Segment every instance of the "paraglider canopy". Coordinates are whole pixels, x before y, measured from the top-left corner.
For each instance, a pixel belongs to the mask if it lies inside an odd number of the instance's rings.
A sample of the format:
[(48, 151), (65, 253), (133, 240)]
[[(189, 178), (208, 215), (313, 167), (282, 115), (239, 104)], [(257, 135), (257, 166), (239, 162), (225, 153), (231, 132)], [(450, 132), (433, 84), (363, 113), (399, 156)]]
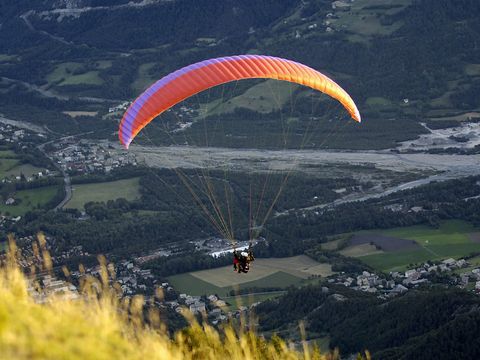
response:
[[(309, 87), (338, 101), (344, 107), (339, 111), (348, 113), (357, 123), (361, 121), (360, 113), (350, 95), (329, 77), (301, 63), (276, 57), (256, 55), (240, 55), (206, 60), (185, 67), (167, 75), (153, 84), (134, 101), (123, 116), (119, 128), (119, 140), (127, 148), (141, 130), (156, 117), (180, 102), (201, 92), (219, 85), (246, 79), (269, 79), (280, 80)], [(249, 173), (233, 182), (226, 177), (229, 170), (234, 177), (234, 168), (227, 164), (211, 173), (208, 166), (186, 172), (176, 164), (171, 167), (202, 211), (205, 217), (224, 238), (230, 240), (234, 249), (239, 238), (235, 235), (248, 233), (250, 243), (259, 236), (267, 220), (274, 211), (275, 206), (294, 166), (290, 164), (289, 170), (280, 174), (273, 166), (263, 171)], [(246, 273), (254, 257), (250, 247), (247, 253), (234, 251), (234, 263), (236, 271)], [(280, 139), (285, 147), (289, 134), (290, 122), (295, 123), (294, 119), (289, 117), (285, 122), (281, 111), (279, 111)], [(304, 128), (300, 127), (300, 137), (297, 131), (295, 135), (301, 148), (305, 144), (312, 129), (310, 125), (316, 117), (310, 116)], [(206, 116), (199, 116), (194, 122), (203, 121), (206, 144), (197, 146), (208, 146), (209, 135), (207, 135)], [(235, 204), (239, 204), (243, 212), (234, 210)], [(258, 138), (264, 137), (265, 133), (260, 133)], [(174, 132), (166, 131), (169, 136)], [(187, 139), (186, 131), (182, 135)], [(172, 192), (177, 192), (172, 185)], [(189, 140), (184, 144), (192, 144)], [(252, 120), (257, 123), (258, 118)], [(248, 188), (244, 187), (248, 181)]]
[(209, 88), (236, 80), (257, 78), (276, 79), (301, 84), (322, 92), (339, 101), (354, 120), (361, 122), (361, 117), (357, 107), (347, 92), (327, 76), (305, 65), (289, 60), (276, 57), (256, 55), (238, 55), (240, 56), (225, 57), (207, 60), (187, 66), (168, 75), (158, 81), (151, 86), (132, 103), (122, 119), (119, 128), (119, 140), (127, 148), (140, 131), (157, 116), (181, 101), (191, 96)]

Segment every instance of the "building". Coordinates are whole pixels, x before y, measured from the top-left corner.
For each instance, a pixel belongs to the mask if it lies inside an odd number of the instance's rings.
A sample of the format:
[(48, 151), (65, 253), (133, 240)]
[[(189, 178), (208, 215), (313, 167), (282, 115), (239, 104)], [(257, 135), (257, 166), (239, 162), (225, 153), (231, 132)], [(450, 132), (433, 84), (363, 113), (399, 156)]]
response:
[(205, 312), (206, 311), (205, 304), (202, 302), (196, 302), (192, 304), (191, 304), (189, 308), (190, 312), (194, 314), (201, 313)]

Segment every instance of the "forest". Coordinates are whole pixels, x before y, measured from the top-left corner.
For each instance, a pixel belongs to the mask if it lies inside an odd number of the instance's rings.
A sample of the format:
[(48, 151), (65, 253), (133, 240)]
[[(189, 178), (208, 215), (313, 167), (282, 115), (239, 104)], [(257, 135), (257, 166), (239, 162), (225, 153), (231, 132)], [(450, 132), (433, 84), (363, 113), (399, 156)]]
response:
[(405, 359), (409, 358), (434, 359), (451, 359), (462, 353), (462, 358), (474, 358), (480, 350), (476, 335), (480, 318), (478, 312), (472, 310), (479, 306), (479, 300), (477, 296), (460, 289), (447, 290), (442, 288), (412, 291), (405, 295), (382, 301), (374, 296), (340, 287), (311, 286), (298, 289), (290, 289), (288, 293), (278, 300), (270, 300), (259, 305), (256, 309), (262, 331), (284, 332), (296, 327), (299, 320), (305, 320), (310, 333), (330, 337), (330, 347), (340, 347), (342, 354), (349, 354), (369, 348), (373, 358), (386, 359)]

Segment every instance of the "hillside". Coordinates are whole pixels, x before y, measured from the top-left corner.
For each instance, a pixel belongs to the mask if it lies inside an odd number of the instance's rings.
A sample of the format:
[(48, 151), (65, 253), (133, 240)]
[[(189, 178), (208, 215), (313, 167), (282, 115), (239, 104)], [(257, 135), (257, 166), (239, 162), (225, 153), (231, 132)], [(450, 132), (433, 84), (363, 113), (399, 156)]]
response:
[(257, 307), (261, 330), (294, 338), (299, 335), (295, 325), (300, 320), (305, 321), (310, 340), (327, 337), (331, 346), (340, 348), (346, 353), (353, 353), (366, 348), (370, 350), (373, 358), (384, 359), (450, 359), (458, 357), (473, 359), (480, 355), (480, 343), (476, 335), (480, 318), (478, 307), (480, 303), (478, 297), (460, 290), (447, 290), (439, 288), (435, 290), (420, 290), (382, 302), (374, 295), (356, 292), (342, 287), (322, 287), (318, 286), (290, 290), (288, 294), (277, 300), (268, 300)]
[[(190, 325), (170, 338), (166, 331), (164, 321), (153, 307), (143, 307), (143, 298), (139, 296), (132, 298), (130, 302), (119, 302), (114, 294), (108, 290), (108, 282), (103, 284), (99, 281), (91, 278), (84, 284), (84, 292), (79, 299), (68, 299), (73, 295), (66, 292), (49, 295), (40, 305), (32, 296), (35, 287), (41, 292), (40, 284), (27, 283), (27, 278), (11, 263), (4, 264), (0, 270), (0, 346), (2, 350), (1, 358), (30, 359), (143, 359), (147, 357), (154, 359), (284, 359), (337, 359), (337, 355), (321, 355), (318, 350), (312, 349), (305, 345), (302, 350), (296, 350), (277, 337), (269, 341), (256, 335), (253, 331), (243, 330), (243, 326), (235, 328), (229, 324), (220, 330), (206, 324), (200, 325), (192, 315), (185, 314), (190, 321)], [(106, 275), (108, 269), (102, 268)]]
[[(332, 1), (288, 2), (237, 0), (210, 1), (177, 0), (173, 1), (130, 2), (90, 1), (59, 2), (47, 1), (33, 6), (25, 2), (2, 7), (0, 14), (3, 18), (0, 46), (0, 85), (4, 94), (1, 100), (2, 112), (13, 118), (47, 125), (52, 130), (71, 133), (97, 130), (96, 136), (110, 137), (121, 114), (105, 117), (110, 106), (135, 97), (150, 84), (169, 72), (191, 63), (213, 57), (245, 53), (261, 53), (293, 59), (330, 74), (346, 88), (356, 101), (365, 120), (360, 137), (349, 127), (340, 130), (339, 140), (329, 139), (325, 146), (331, 148), (387, 148), (400, 141), (414, 138), (426, 131), (418, 122), (435, 123), (436, 127), (451, 126), (466, 113), (475, 114), (480, 106), (475, 95), (478, 84), (478, 48), (474, 45), (480, 31), (477, 20), (480, 10), (475, 0), (464, 0), (460, 7), (446, 0), (390, 0), (386, 3), (375, 0), (358, 0), (345, 11), (332, 8)], [(276, 118), (279, 111), (299, 119), (310, 116), (325, 117), (342, 116), (342, 112), (323, 102), (313, 113), (309, 91), (295, 87), (266, 89), (262, 83), (247, 81), (234, 89), (230, 87), (199, 96), (189, 107), (199, 102), (207, 109), (207, 126), (216, 124), (215, 116), (222, 115), (228, 126), (214, 138), (220, 147), (229, 142), (239, 148), (247, 145), (225, 137), (232, 131), (239, 131), (233, 124), (242, 121), (241, 129), (252, 129), (253, 119), (268, 125), (270, 110)], [(158, 145), (171, 141), (152, 127), (150, 137)], [(82, 111), (89, 115), (73, 120), (64, 112)], [(278, 147), (278, 140), (267, 144), (257, 141), (259, 147)], [(278, 107), (271, 109), (271, 95), (279, 96)], [(383, 133), (385, 120), (395, 131)], [(195, 139), (195, 124), (185, 137)], [(248, 109), (252, 114), (236, 113), (243, 108)]]

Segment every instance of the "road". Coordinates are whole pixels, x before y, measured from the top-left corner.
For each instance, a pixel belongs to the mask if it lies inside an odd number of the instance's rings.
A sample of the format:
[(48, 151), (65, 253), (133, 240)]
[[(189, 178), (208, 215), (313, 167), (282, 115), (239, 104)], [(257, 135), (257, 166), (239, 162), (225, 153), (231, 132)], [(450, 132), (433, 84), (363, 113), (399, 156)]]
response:
[(44, 147), (48, 144), (61, 140), (61, 139), (71, 137), (69, 136), (58, 139), (55, 139), (42, 144), (36, 148), (43, 153), (46, 157), (50, 159), (53, 164), (62, 175), (64, 180), (65, 195), (62, 201), (57, 205), (56, 205), (54, 209), (57, 210), (61, 209), (71, 200), (72, 194), (71, 178), (68, 174), (57, 162), (50, 158), (48, 154), (44, 151)]
[(63, 209), (64, 206), (71, 200), (72, 196), (72, 189), (70, 176), (63, 170), (62, 169), (62, 174), (64, 178), (64, 182), (65, 196), (63, 200), (54, 208), (56, 210)]
[(71, 179), (68, 173), (53, 159), (44, 151), (44, 147), (48, 144), (61, 141), (68, 138), (81, 136), (93, 133), (93, 131), (88, 131), (90, 132), (86, 132), (78, 134), (65, 136), (51, 140), (42, 144), (37, 147), (45, 156), (51, 160), (55, 167), (59, 170), (62, 175), (64, 179), (64, 184), (65, 194), (64, 199), (53, 209), (57, 210), (61, 209), (72, 199), (73, 191), (71, 183)]

